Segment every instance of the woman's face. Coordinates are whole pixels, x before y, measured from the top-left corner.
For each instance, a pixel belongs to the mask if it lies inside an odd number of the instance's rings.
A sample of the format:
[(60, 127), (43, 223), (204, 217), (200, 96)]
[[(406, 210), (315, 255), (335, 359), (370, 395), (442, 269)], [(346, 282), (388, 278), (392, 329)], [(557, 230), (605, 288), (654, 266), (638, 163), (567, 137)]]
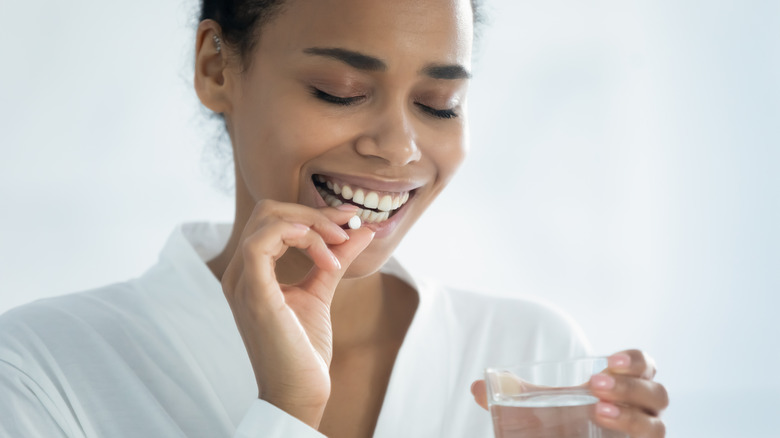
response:
[(470, 0), (288, 0), (281, 13), (264, 25), (247, 71), (232, 69), (236, 86), (231, 92), (229, 109), (225, 114), (235, 153), (240, 208), (250, 212), (258, 200), (267, 199), (296, 203), (316, 208), (340, 202), (352, 202), (363, 209), (363, 223), (377, 232), (372, 243), (351, 266), (346, 276), (357, 277), (375, 272), (391, 254), (403, 236), (447, 184), (464, 157), (467, 148), (466, 97), (473, 31)]

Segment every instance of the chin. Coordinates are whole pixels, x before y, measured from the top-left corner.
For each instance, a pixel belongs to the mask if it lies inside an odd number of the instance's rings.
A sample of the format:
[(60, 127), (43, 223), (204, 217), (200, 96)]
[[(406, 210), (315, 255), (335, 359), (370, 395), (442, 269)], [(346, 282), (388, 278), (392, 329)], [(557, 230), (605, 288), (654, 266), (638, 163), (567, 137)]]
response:
[(382, 256), (372, 254), (367, 251), (360, 254), (352, 263), (347, 270), (343, 277), (345, 279), (357, 279), (369, 276), (379, 271), (389, 258), (391, 257), (392, 253), (388, 253)]

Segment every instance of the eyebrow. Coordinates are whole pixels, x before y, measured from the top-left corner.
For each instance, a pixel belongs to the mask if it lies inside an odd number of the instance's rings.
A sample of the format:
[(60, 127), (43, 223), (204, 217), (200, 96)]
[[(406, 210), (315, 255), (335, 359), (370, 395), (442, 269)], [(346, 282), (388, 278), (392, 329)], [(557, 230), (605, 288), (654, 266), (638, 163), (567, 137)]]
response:
[(357, 52), (340, 48), (326, 48), (313, 47), (302, 50), (307, 54), (332, 58), (343, 62), (359, 70), (376, 71), (383, 71), (387, 70), (387, 65), (381, 60), (377, 58)]
[[(303, 52), (310, 55), (321, 56), (338, 60), (356, 69), (368, 71), (387, 71), (387, 64), (378, 58), (358, 52), (341, 48), (333, 48), (311, 47), (303, 50)], [(443, 79), (447, 80), (460, 79), (467, 79), (471, 78), (471, 74), (462, 65), (454, 64), (432, 64), (422, 68), (421, 73), (434, 79)]]
[(454, 64), (450, 65), (429, 65), (421, 71), (428, 76), (435, 79), (446, 79), (450, 80), (457, 79), (467, 79), (471, 78), (471, 74), (461, 65)]

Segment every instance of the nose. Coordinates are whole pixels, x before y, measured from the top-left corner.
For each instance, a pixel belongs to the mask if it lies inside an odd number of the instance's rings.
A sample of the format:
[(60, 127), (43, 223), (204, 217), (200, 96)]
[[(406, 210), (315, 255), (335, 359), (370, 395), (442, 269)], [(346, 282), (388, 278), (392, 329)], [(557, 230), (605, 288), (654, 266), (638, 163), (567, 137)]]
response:
[(402, 108), (392, 111), (386, 111), (377, 119), (377, 123), (367, 129), (365, 133), (358, 138), (355, 144), (356, 151), (363, 156), (371, 156), (380, 158), (392, 166), (403, 166), (421, 160), (421, 151), (417, 143), (416, 133), (413, 124), (409, 119), (408, 114)]

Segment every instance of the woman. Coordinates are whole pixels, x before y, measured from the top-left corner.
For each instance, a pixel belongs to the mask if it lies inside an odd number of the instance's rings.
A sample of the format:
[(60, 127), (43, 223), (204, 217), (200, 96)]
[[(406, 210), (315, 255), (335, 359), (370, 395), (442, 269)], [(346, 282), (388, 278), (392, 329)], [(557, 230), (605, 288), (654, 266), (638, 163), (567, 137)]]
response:
[[(0, 435), (61, 437), (134, 436), (360, 437), (373, 436), (490, 436), (490, 418), (478, 405), (485, 406), (484, 383), (478, 380), (484, 366), (532, 360), (552, 360), (589, 354), (585, 340), (565, 316), (536, 302), (494, 299), (426, 284), (410, 277), (390, 256), (402, 237), (452, 177), (466, 153), (466, 101), (476, 5), (466, 0), (363, 0), (204, 1), (196, 39), (195, 88), (201, 103), (223, 117), (232, 142), (236, 179), (236, 214), (230, 230), (208, 225), (187, 225), (173, 233), (157, 264), (139, 279), (89, 292), (35, 303), (3, 315), (0, 327)], [(665, 435), (658, 415), (668, 404), (663, 386), (653, 382), (654, 365), (634, 349), (611, 356), (610, 369), (590, 382), (599, 402), (596, 419), (602, 426), (640, 437)], [(465, 393), (470, 385), (475, 402)]]

